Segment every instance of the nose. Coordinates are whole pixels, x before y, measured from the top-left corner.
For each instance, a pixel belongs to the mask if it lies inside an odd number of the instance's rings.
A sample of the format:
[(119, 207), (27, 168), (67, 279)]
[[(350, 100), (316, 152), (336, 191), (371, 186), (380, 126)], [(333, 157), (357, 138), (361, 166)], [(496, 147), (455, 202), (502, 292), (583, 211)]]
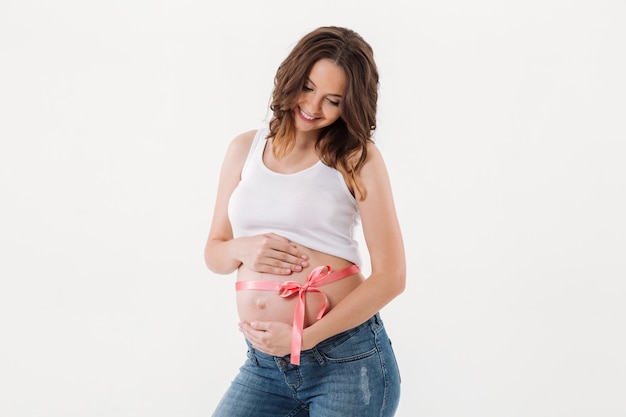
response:
[(310, 110), (313, 112), (317, 113), (321, 112), (322, 105), (324, 97), (320, 95), (316, 94), (311, 99), (309, 103), (311, 107)]

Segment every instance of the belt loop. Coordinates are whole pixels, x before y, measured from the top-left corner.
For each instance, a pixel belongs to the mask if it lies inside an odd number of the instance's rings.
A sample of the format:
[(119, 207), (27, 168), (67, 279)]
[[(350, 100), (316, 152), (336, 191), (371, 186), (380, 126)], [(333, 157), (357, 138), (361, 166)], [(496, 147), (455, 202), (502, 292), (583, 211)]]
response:
[(324, 358), (319, 351), (317, 347), (315, 347), (311, 349), (311, 351), (313, 354), (313, 355), (320, 365), (320, 366), (324, 366), (326, 363), (325, 359)]
[(247, 354), (248, 358), (255, 366), (259, 366), (259, 364), (255, 349), (249, 344), (248, 345), (248, 350)]

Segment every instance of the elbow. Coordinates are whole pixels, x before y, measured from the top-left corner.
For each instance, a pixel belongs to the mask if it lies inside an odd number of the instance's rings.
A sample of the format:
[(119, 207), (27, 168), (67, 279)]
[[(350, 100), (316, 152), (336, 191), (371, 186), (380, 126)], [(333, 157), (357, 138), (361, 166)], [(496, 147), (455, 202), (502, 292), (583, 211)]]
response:
[(404, 292), (406, 288), (406, 272), (403, 268), (403, 270), (396, 273), (391, 281), (391, 285), (390, 285), (392, 293), (394, 298), (398, 296)]
[(227, 266), (219, 265), (221, 264), (206, 263), (208, 269), (212, 272), (219, 275), (228, 275), (234, 272), (238, 269), (237, 267)]
[(373, 273), (371, 277), (380, 277), (380, 283), (383, 287), (383, 292), (387, 295), (388, 301), (393, 299), (403, 293), (406, 287), (406, 272), (405, 268), (389, 268), (379, 273)]
[(222, 275), (226, 275), (231, 273), (237, 270), (241, 263), (226, 262), (224, 257), (219, 255), (219, 251), (215, 250), (211, 245), (207, 244), (204, 251), (204, 261), (205, 265), (211, 272)]
[(204, 261), (205, 265), (209, 271), (216, 273), (218, 273), (216, 266), (210, 257), (205, 250), (204, 257)]
[(389, 290), (392, 297), (396, 297), (403, 293), (406, 288), (406, 266), (405, 262), (399, 262), (394, 267), (389, 269), (389, 273), (390, 275), (388, 279)]
[(216, 274), (223, 275), (227, 275), (232, 273), (239, 268), (236, 266), (228, 265), (224, 265), (221, 263), (213, 260), (205, 256), (205, 264), (208, 269), (212, 272)]
[(207, 244), (204, 249), (204, 254), (203, 252), (204, 257), (204, 261), (205, 265), (210, 271), (215, 272), (215, 267), (214, 263), (213, 258), (211, 255), (211, 251), (209, 245)]

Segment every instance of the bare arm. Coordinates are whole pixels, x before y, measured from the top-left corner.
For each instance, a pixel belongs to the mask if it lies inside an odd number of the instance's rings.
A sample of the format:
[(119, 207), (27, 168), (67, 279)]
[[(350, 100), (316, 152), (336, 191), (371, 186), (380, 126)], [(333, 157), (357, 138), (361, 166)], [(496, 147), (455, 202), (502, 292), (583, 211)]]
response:
[(372, 271), (368, 279), (337, 304), (329, 313), (304, 331), (302, 349), (309, 349), (327, 338), (361, 324), (381, 309), (404, 290), (406, 278), (406, 262), (403, 241), (393, 199), (388, 173), (380, 152), (374, 145), (370, 144), (368, 151), (368, 158), (359, 175), (367, 193), (364, 201), (358, 200), (364, 235), (370, 256)]
[(302, 254), (288, 239), (272, 233), (249, 237), (234, 238), (230, 221), (228, 217), (228, 202), (232, 193), (241, 179), (241, 173), (256, 131), (249, 131), (238, 136), (231, 142), (222, 165), (212, 222), (204, 253), (205, 263), (211, 271), (221, 274), (228, 274), (234, 271), (243, 264), (248, 268), (255, 271), (279, 274), (289, 274), (293, 271), (299, 271), (306, 266), (306, 255)]

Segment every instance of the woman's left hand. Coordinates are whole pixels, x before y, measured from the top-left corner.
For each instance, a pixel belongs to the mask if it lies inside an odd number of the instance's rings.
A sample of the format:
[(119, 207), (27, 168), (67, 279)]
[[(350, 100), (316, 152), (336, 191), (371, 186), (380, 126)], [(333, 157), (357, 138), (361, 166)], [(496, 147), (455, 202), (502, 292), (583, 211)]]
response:
[(281, 357), (289, 354), (291, 350), (292, 330), (292, 326), (282, 322), (257, 322), (248, 323), (244, 322), (239, 323), (239, 328), (246, 338), (252, 345), (256, 349), (269, 355)]

